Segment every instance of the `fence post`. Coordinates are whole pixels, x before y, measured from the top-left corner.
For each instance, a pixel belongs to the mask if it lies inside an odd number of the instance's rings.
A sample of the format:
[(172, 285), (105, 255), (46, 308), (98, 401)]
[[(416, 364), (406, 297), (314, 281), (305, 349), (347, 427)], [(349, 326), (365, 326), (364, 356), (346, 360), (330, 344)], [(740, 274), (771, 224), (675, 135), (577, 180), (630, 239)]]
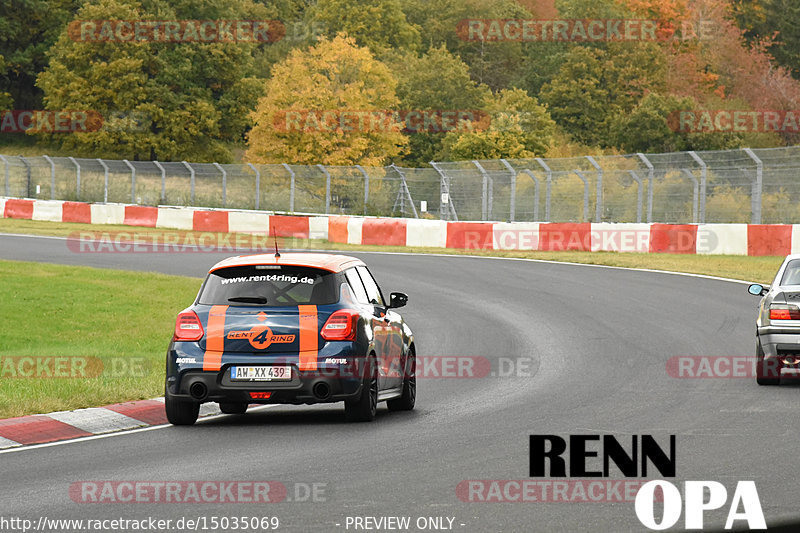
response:
[(31, 198), (31, 165), (24, 156), (20, 155), (18, 157), (23, 164), (26, 168), (26, 198)]
[(106, 164), (102, 159), (98, 158), (97, 160), (104, 170), (104, 203), (108, 203), (108, 192), (109, 172), (109, 168)]
[(653, 192), (653, 186), (654, 168), (652, 164), (646, 157), (643, 153), (637, 153), (637, 155), (642, 162), (644, 163), (648, 170), (648, 195), (647, 218), (647, 223), (652, 223), (652, 214)]
[(685, 168), (681, 170), (693, 181), (693, 209), (692, 216), (694, 225), (698, 223), (698, 200), (699, 184), (697, 179), (691, 170)]
[(364, 168), (360, 165), (355, 165), (356, 168), (361, 172), (364, 177), (364, 206), (363, 213), (366, 217), (367, 213), (367, 207), (369, 195), (369, 177), (367, 173)]
[(182, 164), (189, 170), (190, 174), (190, 202), (193, 207), (195, 203), (195, 171), (188, 162), (182, 160)]
[(707, 164), (699, 157), (695, 151), (689, 151), (688, 153), (701, 168), (701, 176), (700, 183), (698, 215), (699, 223), (705, 223), (706, 207), (706, 191), (707, 169)]
[(602, 193), (603, 171), (602, 169), (592, 156), (586, 156), (586, 158), (595, 169), (597, 174), (596, 195), (595, 222), (602, 222), (603, 200)]
[[(451, 215), (454, 221), (458, 221), (457, 213), (454, 206), (452, 197), (450, 193), (448, 179), (445, 173), (438, 165), (438, 163), (432, 161), (428, 163), (436, 170), (440, 177), (440, 219), (445, 220), (450, 220)], [(443, 218), (442, 213), (446, 211), (446, 218)], [(442, 200), (447, 199), (446, 203)]]
[(329, 214), (330, 210), (331, 192), (331, 176), (327, 169), (323, 165), (319, 164), (316, 166), (325, 174), (326, 178), (326, 187), (325, 210), (325, 214)]
[[(506, 159), (501, 159), (501, 161), (511, 174), (510, 186), (510, 203), (509, 210), (510, 214), (509, 219), (510, 223), (515, 221), (516, 187), (517, 173), (515, 169), (508, 163)], [(537, 183), (537, 194), (538, 192), (538, 180)], [(538, 197), (537, 199), (537, 205), (538, 203)]]
[(641, 223), (642, 215), (643, 193), (643, 187), (642, 180), (634, 170), (630, 170), (629, 172), (632, 178), (636, 181), (637, 185), (637, 223)]
[(255, 187), (255, 197), (256, 195), (254, 209), (258, 211), (260, 204), (260, 171), (251, 163), (246, 163), (254, 172), (256, 176)]
[(751, 224), (761, 224), (762, 216), (761, 210), (762, 206), (763, 176), (763, 163), (750, 148), (744, 148), (745, 153), (756, 163), (756, 178), (752, 185), (751, 202)]
[(584, 182), (584, 197), (583, 214), (583, 218), (581, 222), (586, 222), (588, 219), (589, 190), (589, 185), (588, 180), (581, 171), (576, 169), (574, 171), (577, 176)]
[(403, 214), (405, 214), (405, 200), (407, 199), (410, 205), (415, 218), (420, 218), (413, 199), (410, 194), (405, 176), (401, 170), (394, 163), (387, 168), (392, 168), (401, 178), (401, 184), (398, 190), (398, 194), (393, 207), (393, 211), (397, 211), (398, 203), (400, 207), (399, 211)]
[(493, 188), (493, 181), (479, 161), (473, 159), (473, 163), (478, 169), (482, 176), (482, 220), (487, 221), (491, 216), (492, 207), (490, 197), (489, 199), (490, 192)]
[(127, 165), (131, 172), (131, 204), (136, 204), (135, 192), (136, 176), (136, 172), (134, 167), (127, 159), (122, 161)]
[(227, 181), (227, 173), (225, 169), (221, 165), (214, 161), (213, 165), (221, 172), (222, 176), (222, 206), (226, 208), (226, 203)]
[(296, 176), (294, 171), (287, 163), (283, 163), (284, 168), (289, 172), (290, 176), (290, 207), (289, 211), (294, 213), (295, 209), (295, 198), (296, 180)]
[(536, 158), (536, 160), (539, 164), (545, 170), (546, 178), (546, 183), (545, 192), (546, 196), (545, 201), (545, 222), (550, 222), (551, 193), (552, 183), (552, 171), (542, 158)]
[(156, 167), (160, 170), (161, 174), (161, 201), (166, 203), (166, 173), (164, 167), (157, 161), (153, 161)]
[(54, 163), (50, 157), (46, 155), (41, 156), (48, 162), (51, 168), (51, 200), (55, 200), (55, 167)]
[(5, 182), (5, 196), (8, 197), (10, 196), (10, 178), (9, 163), (5, 156), (0, 155), (0, 159), (4, 162)]
[(76, 169), (76, 200), (80, 201), (81, 183), (81, 169), (80, 164), (76, 161), (74, 157), (69, 157), (70, 161), (75, 165)]
[(535, 186), (534, 191), (534, 206), (533, 221), (538, 222), (540, 191), (540, 182), (539, 180), (530, 169), (525, 169), (521, 172), (524, 172), (530, 176), (534, 181)]

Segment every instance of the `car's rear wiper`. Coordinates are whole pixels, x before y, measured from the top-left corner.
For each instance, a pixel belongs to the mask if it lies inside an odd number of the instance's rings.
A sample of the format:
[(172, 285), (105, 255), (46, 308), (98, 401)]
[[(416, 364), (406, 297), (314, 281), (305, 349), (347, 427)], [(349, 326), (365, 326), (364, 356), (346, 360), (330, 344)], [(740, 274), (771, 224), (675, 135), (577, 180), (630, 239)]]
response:
[(234, 297), (228, 298), (229, 302), (243, 303), (262, 304), (267, 304), (267, 298), (262, 296), (238, 296), (240, 297)]

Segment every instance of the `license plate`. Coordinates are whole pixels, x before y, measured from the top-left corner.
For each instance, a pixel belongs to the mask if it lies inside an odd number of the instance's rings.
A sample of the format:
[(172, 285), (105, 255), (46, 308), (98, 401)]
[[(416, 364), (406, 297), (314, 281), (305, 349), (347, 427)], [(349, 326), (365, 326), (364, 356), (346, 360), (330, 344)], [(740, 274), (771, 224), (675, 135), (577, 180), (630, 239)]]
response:
[(230, 368), (230, 377), (232, 381), (291, 381), (291, 366), (234, 366)]

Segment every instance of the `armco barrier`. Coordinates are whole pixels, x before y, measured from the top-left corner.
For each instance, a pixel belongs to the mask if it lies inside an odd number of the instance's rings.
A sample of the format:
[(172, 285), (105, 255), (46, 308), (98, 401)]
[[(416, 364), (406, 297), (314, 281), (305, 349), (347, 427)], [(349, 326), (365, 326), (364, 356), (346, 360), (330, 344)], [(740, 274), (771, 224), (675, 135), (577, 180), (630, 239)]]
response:
[(151, 207), (115, 204), (93, 204), (65, 201), (0, 198), (0, 214), (6, 218), (99, 224), (112, 224), (210, 232), (225, 232), (273, 234), (279, 237), (323, 239), (334, 243), (485, 250), (589, 251), (761, 256), (800, 253), (800, 225), (700, 224), (696, 225), (584, 223), (562, 223), (448, 222), (439, 220), (313, 215), (281, 215), (252, 211), (205, 209), (186, 207)]

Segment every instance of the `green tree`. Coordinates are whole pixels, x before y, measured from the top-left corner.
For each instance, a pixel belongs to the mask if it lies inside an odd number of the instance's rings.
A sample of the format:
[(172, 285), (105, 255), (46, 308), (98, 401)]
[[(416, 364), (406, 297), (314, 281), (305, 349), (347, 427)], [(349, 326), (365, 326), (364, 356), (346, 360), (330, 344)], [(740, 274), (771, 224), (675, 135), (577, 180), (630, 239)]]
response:
[(740, 146), (742, 139), (741, 135), (731, 132), (696, 133), (679, 131), (678, 114), (682, 111), (693, 111), (699, 109), (699, 103), (691, 97), (682, 98), (671, 95), (664, 96), (656, 93), (650, 93), (629, 113), (618, 115), (611, 125), (611, 143), (622, 150), (630, 153), (637, 152), (654, 152), (658, 153), (694, 150), (721, 150)]
[[(443, 46), (431, 50), (419, 58), (410, 54), (393, 60), (393, 69), (399, 81), (397, 92), (401, 108), (405, 110), (463, 111), (469, 112), (483, 109), (484, 104), (490, 92), (487, 87), (476, 83), (471, 79), (468, 66)], [(420, 166), (428, 164), (439, 151), (446, 132), (435, 132), (419, 131), (412, 134), (410, 138), (410, 151), (403, 163)]]
[(488, 113), (487, 124), (475, 124), (475, 130), (463, 132), (457, 131), (449, 132), (445, 137), (438, 159), (445, 160), (496, 159), (503, 158), (526, 158), (544, 156), (552, 143), (555, 126), (546, 109), (521, 89), (505, 90), (488, 98), (485, 108)]
[[(228, 161), (233, 159), (227, 144), (241, 141), (245, 130), (249, 125), (247, 113), (255, 104), (260, 83), (252, 74), (252, 50), (255, 44), (239, 42), (177, 42), (101, 40), (82, 38), (65, 29), (50, 51), (50, 64), (38, 77), (37, 84), (44, 92), (46, 109), (82, 109), (97, 112), (104, 117), (103, 127), (98, 131), (57, 136), (63, 148), (96, 156), (167, 160), (182, 159)], [(169, 3), (153, 0), (141, 6), (132, 0), (104, 0), (98, 4), (85, 4), (77, 14), (74, 20), (229, 20), (236, 19), (263, 20), (271, 18), (268, 10), (247, 0), (230, 0), (223, 4), (211, 4), (197, 0), (183, 0)], [(123, 118), (132, 114), (139, 118), (135, 128)]]
[(542, 87), (540, 98), (547, 105), (553, 118), (573, 139), (584, 144), (609, 147), (610, 127), (613, 121), (623, 114), (630, 112), (648, 91), (658, 91), (663, 89), (665, 76), (664, 57), (657, 45), (652, 43), (609, 43), (607, 49), (574, 45), (568, 53), (556, 76)]
[(318, 22), (322, 24), (326, 35), (330, 38), (342, 32), (355, 39), (357, 45), (367, 47), (378, 57), (392, 49), (415, 51), (420, 47), (420, 35), (417, 27), (409, 23), (403, 10), (401, 0), (319, 0), (309, 13), (311, 22)]
[(407, 140), (401, 132), (402, 127), (387, 127), (384, 121), (374, 128), (370, 124), (365, 127), (358, 126), (358, 119), (369, 111), (385, 112), (397, 107), (396, 89), (397, 82), (387, 66), (374, 58), (369, 49), (357, 46), (353, 38), (338, 36), (332, 40), (322, 39), (318, 45), (306, 51), (293, 50), (285, 61), (276, 65), (252, 116), (256, 124), (248, 134), (247, 161), (261, 163), (280, 163), (379, 166), (402, 152)]

